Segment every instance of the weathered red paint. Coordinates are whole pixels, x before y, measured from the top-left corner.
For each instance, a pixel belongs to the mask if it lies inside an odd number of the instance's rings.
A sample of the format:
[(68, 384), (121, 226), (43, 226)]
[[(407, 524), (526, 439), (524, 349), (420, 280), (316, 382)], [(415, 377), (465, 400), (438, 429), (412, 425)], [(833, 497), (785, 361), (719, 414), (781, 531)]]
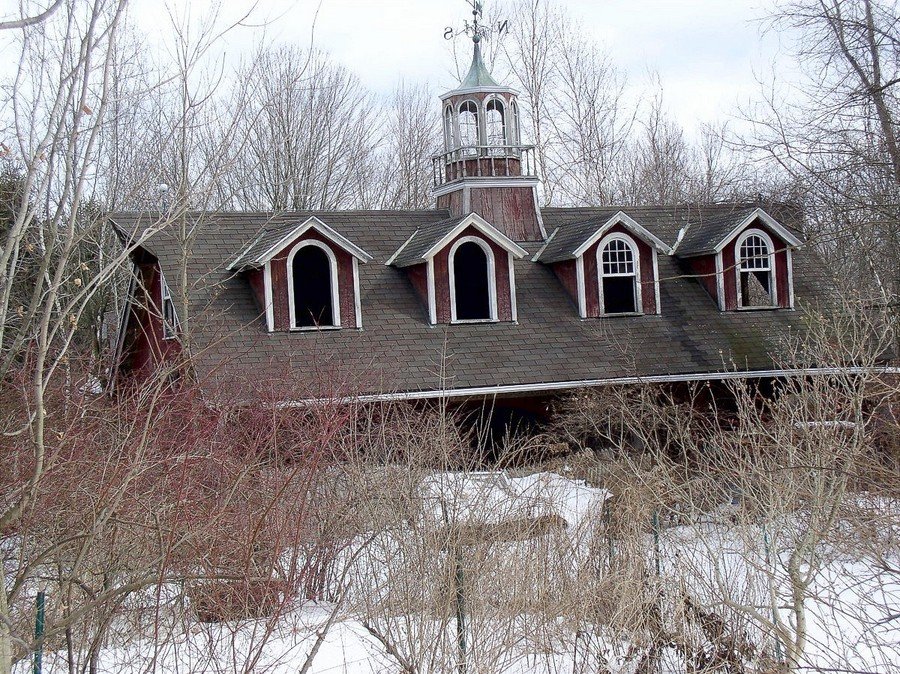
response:
[(715, 260), (715, 255), (710, 255), (687, 259), (688, 266), (692, 274), (696, 275), (697, 280), (706, 290), (712, 299), (718, 304), (718, 291)]
[(264, 269), (251, 269), (246, 272), (246, 277), (251, 288), (256, 305), (261, 314), (264, 313), (266, 305), (265, 294), (264, 273)]
[(338, 265), (338, 292), (341, 326), (347, 328), (357, 328), (355, 306), (355, 294), (353, 276), (353, 256), (336, 245), (329, 238), (310, 228), (305, 233), (286, 244), (270, 261), (274, 322), (274, 330), (285, 331), (290, 329), (288, 273), (287, 268), (287, 259), (293, 247), (304, 241), (315, 240), (326, 244), (334, 254)]
[(569, 295), (576, 309), (578, 308), (578, 293), (576, 264), (575, 260), (566, 260), (552, 265), (553, 271)]

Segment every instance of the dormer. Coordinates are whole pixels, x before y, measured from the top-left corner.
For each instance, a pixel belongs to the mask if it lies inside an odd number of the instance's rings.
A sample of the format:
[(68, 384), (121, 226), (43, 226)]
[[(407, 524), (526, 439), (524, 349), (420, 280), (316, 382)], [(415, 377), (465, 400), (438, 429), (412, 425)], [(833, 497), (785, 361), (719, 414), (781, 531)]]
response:
[(797, 234), (759, 208), (750, 208), (711, 218), (688, 226), (676, 248), (676, 255), (686, 263), (722, 311), (792, 309), (794, 304), (792, 251), (803, 243)]
[(578, 308), (579, 317), (588, 318), (657, 314), (661, 312), (659, 288), (658, 253), (671, 254), (671, 248), (628, 215), (621, 211), (607, 218), (596, 218), (554, 230), (543, 248), (535, 256), (533, 260), (550, 266)]
[(441, 221), (417, 229), (389, 259), (386, 264), (405, 271), (426, 309), (430, 324), (517, 322), (514, 260), (523, 258), (527, 252), (476, 213)]
[(265, 228), (229, 266), (229, 270), (243, 273), (246, 277), (260, 311), (265, 313), (267, 331), (310, 331), (349, 328), (362, 329), (362, 319), (358, 264), (370, 262), (371, 256), (318, 218), (311, 217), (300, 223), (278, 223)]

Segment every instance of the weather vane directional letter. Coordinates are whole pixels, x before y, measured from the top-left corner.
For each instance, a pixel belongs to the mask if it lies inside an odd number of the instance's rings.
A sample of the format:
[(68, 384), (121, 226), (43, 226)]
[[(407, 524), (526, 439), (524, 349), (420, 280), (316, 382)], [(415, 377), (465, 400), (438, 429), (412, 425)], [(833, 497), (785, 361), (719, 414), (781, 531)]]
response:
[(472, 9), (473, 18), (471, 22), (466, 20), (462, 29), (457, 29), (451, 26), (446, 27), (444, 33), (444, 38), (448, 40), (455, 38), (461, 34), (470, 36), (476, 42), (495, 34), (500, 37), (508, 31), (508, 19), (497, 20), (494, 26), (480, 24), (483, 12), (483, 4), (482, 0), (466, 0)]

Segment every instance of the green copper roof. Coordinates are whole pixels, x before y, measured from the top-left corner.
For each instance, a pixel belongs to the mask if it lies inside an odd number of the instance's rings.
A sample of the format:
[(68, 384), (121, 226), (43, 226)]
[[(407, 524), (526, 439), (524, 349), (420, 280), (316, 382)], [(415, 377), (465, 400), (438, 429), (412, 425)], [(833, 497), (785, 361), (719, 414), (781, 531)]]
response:
[(492, 77), (484, 63), (482, 57), (479, 42), (475, 40), (473, 59), (468, 73), (461, 83), (459, 89), (465, 89), (485, 87), (500, 87), (499, 83)]

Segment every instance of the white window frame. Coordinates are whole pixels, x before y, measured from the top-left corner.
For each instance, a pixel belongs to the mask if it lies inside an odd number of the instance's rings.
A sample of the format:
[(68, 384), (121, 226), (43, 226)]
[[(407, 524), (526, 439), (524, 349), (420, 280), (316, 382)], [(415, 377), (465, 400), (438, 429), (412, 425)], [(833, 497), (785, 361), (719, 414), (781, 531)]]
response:
[(456, 118), (453, 106), (448, 104), (444, 110), (444, 118), (443, 120), (446, 151), (450, 151), (460, 146), (456, 141), (456, 137), (458, 133), (456, 126)]
[[(450, 249), (448, 256), (448, 270), (451, 312), (451, 323), (457, 324), (470, 323), (483, 323), (498, 322), (498, 316), (496, 278), (496, 265), (493, 251), (488, 243), (482, 238), (470, 235), (458, 239)], [(473, 242), (480, 246), (485, 253), (487, 262), (489, 304), (490, 319), (457, 319), (455, 280), (455, 254), (460, 246), (468, 242)]]
[[(286, 263), (287, 271), (287, 284), (289, 315), (289, 331), (310, 331), (340, 329), (341, 324), (338, 277), (338, 264), (336, 256), (328, 245), (320, 241), (312, 239), (308, 239), (299, 242), (289, 252)], [(332, 313), (333, 323), (329, 325), (317, 326), (296, 326), (296, 316), (294, 292), (293, 260), (297, 252), (305, 246), (314, 246), (323, 250), (328, 257), (330, 268), (332, 300)]]
[[(737, 306), (737, 310), (754, 310), (775, 309), (779, 308), (777, 281), (775, 247), (772, 239), (763, 229), (751, 228), (744, 231), (736, 240), (734, 248), (734, 259)], [(771, 305), (753, 306), (743, 306), (741, 285), (742, 259), (740, 252), (741, 247), (746, 240), (754, 235), (760, 237), (768, 247), (768, 259), (770, 279), (769, 290)], [(765, 270), (752, 270), (756, 272)]]
[[(632, 238), (624, 234), (616, 232), (608, 235), (599, 242), (596, 252), (597, 276), (599, 307), (599, 315), (604, 316), (630, 316), (643, 315), (643, 310), (640, 255), (638, 246)], [(614, 278), (633, 277), (636, 312), (606, 313), (605, 308), (603, 285), (603, 280), (607, 277)], [(604, 274), (602, 257), (605, 247), (615, 240), (621, 241), (627, 245), (631, 251), (634, 264), (634, 274)]]
[[(489, 97), (485, 102), (485, 145), (491, 147), (503, 147), (511, 144), (509, 141), (509, 128), (507, 114), (507, 106), (506, 102), (502, 97), (494, 95)], [(490, 123), (489, 116), (491, 103), (500, 104), (500, 115), (502, 131), (502, 142), (498, 145), (491, 144), (490, 131)]]
[(510, 123), (508, 126), (508, 139), (510, 145), (517, 145), (521, 143), (519, 115), (519, 111), (517, 102), (515, 98), (511, 98), (508, 108), (510, 112)]
[[(160, 290), (161, 298), (160, 307), (163, 331), (163, 340), (167, 341), (176, 339), (180, 328), (180, 321), (178, 317), (177, 308), (171, 294), (170, 289), (161, 270), (160, 271)], [(172, 324), (167, 320), (166, 313), (166, 304), (171, 305), (174, 320)]]
[[(481, 107), (476, 99), (466, 99), (457, 106), (457, 117), (458, 148), (468, 148), (483, 145), (482, 140), (483, 135), (482, 128), (484, 122)], [(475, 108), (475, 126), (476, 134), (474, 144), (470, 144), (464, 141), (462, 137), (462, 119), (463, 109), (470, 102)]]

